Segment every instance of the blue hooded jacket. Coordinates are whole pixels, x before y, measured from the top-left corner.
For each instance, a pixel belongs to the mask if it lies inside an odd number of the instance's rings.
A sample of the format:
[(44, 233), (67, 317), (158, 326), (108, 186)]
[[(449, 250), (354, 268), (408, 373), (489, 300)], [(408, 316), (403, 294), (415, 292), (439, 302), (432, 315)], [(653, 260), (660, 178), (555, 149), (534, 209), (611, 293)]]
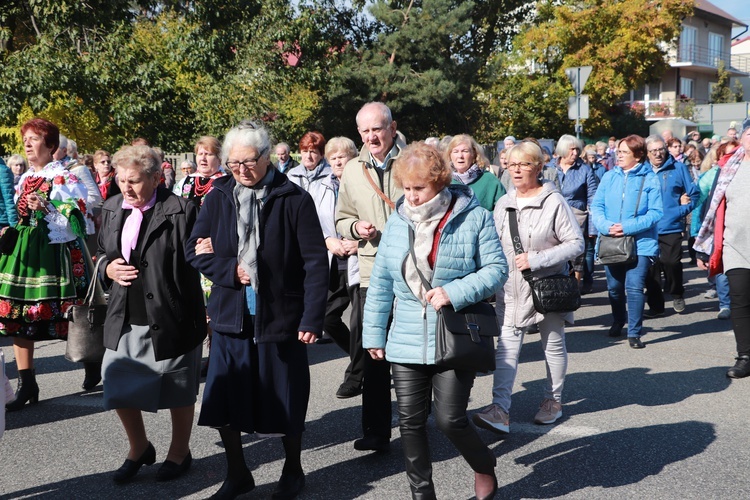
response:
[[(599, 233), (608, 235), (611, 225), (621, 222), (625, 235), (635, 235), (638, 256), (658, 256), (659, 252), (657, 224), (663, 215), (662, 198), (658, 179), (648, 162), (634, 166), (627, 174), (618, 165), (604, 174), (595, 195), (591, 209), (594, 224)], [(636, 204), (642, 184), (643, 189), (636, 213)]]
[[(691, 178), (688, 168), (683, 163), (676, 161), (672, 155), (668, 155), (664, 163), (656, 172), (660, 185), (662, 195), (663, 215), (658, 224), (658, 234), (667, 234), (683, 232), (684, 228), (682, 221), (699, 203), (700, 191)], [(680, 197), (686, 192), (692, 201), (686, 205), (680, 205)], [(653, 166), (646, 161), (647, 166), (653, 170)]]

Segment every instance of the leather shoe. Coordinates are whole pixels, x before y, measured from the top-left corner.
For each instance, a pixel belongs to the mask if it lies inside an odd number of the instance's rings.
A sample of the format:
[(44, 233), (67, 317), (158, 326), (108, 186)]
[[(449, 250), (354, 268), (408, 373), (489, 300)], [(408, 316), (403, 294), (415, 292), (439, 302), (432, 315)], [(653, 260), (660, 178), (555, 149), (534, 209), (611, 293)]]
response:
[[(492, 475), (493, 481), (493, 487), (491, 491), (486, 495), (480, 497), (478, 494), (476, 496), (477, 500), (493, 500), (498, 490), (498, 482), (497, 478), (494, 474)], [(479, 473), (475, 473), (475, 494), (476, 492), (476, 486), (477, 480), (480, 475)], [(485, 474), (480, 474), (483, 475)]]
[(305, 483), (305, 474), (301, 471), (295, 474), (288, 474), (283, 472), (277, 486), (276, 490), (272, 493), (271, 498), (274, 500), (288, 500), (296, 498), (304, 487)]
[(612, 323), (614, 324), (610, 327), (608, 335), (611, 337), (618, 337), (622, 335), (622, 332), (624, 325), (623, 323)]
[(190, 451), (180, 464), (167, 460), (163, 463), (157, 472), (155, 480), (160, 482), (173, 480), (181, 476), (190, 469), (192, 458)]
[(208, 499), (211, 500), (232, 500), (238, 496), (242, 495), (251, 491), (255, 488), (255, 483), (252, 475), (248, 472), (248, 476), (242, 479), (233, 479), (227, 478), (220, 489)]
[(84, 363), (85, 377), (81, 387), (85, 391), (91, 391), (102, 381), (101, 370), (102, 366), (101, 363)]
[(629, 344), (631, 348), (637, 349), (641, 349), (645, 347), (645, 346), (641, 340), (640, 337), (628, 337)]
[(747, 377), (750, 373), (750, 356), (745, 355), (741, 355), (736, 358), (736, 362), (734, 366), (727, 371), (727, 377), (731, 378), (736, 379)]
[(362, 451), (367, 451), (386, 452), (390, 450), (390, 439), (376, 436), (365, 436), (365, 437), (355, 440), (353, 444), (355, 450)]
[(151, 465), (155, 463), (156, 457), (155, 450), (151, 442), (149, 442), (148, 447), (136, 461), (126, 459), (122, 466), (114, 473), (113, 478), (114, 482), (121, 484), (127, 482), (132, 479), (143, 465)]
[(354, 397), (358, 396), (362, 394), (362, 390), (361, 386), (357, 386), (351, 385), (344, 383), (339, 388), (336, 393), (336, 397), (340, 399), (345, 399)]

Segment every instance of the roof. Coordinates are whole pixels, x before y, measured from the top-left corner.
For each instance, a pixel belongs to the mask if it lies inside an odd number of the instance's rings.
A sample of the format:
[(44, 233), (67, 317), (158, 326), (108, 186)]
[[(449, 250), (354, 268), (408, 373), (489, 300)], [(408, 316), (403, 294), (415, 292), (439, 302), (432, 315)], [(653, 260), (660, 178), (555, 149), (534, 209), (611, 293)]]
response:
[(750, 35), (749, 35), (742, 38), (735, 40), (732, 41), (732, 47), (741, 44), (745, 42), (750, 41)]
[(723, 10), (713, 4), (707, 0), (695, 0), (695, 9), (701, 10), (705, 12), (724, 19), (731, 21), (733, 25), (741, 27), (746, 27), (749, 25), (741, 20), (735, 17)]

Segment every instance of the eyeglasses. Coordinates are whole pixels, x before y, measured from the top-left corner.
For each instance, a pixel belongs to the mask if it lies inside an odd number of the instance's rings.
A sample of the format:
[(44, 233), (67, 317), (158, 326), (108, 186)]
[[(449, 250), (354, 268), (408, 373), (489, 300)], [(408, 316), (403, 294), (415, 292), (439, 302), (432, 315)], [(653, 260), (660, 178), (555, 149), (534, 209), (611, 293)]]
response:
[(531, 171), (535, 168), (535, 164), (528, 162), (518, 162), (514, 163), (509, 163), (506, 168), (514, 170), (520, 169), (524, 171)]
[(246, 159), (242, 161), (227, 161), (225, 165), (232, 170), (238, 170), (242, 165), (246, 169), (248, 169), (256, 167), (261, 156), (259, 156), (253, 159)]
[(646, 150), (649, 152), (647, 153), (653, 154), (662, 153), (666, 151), (666, 148), (662, 147), (661, 148), (657, 148)]

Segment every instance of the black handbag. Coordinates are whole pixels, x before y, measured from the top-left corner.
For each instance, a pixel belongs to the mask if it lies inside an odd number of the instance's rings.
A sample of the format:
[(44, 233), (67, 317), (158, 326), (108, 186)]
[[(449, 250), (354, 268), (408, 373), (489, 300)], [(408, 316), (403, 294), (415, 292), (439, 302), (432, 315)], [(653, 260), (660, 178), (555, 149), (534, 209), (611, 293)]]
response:
[[(437, 318), (435, 328), (435, 365), (452, 369), (479, 372), (489, 372), (495, 370), (495, 344), (494, 337), (500, 335), (495, 310), (491, 303), (482, 301), (465, 307), (458, 311), (451, 306), (444, 306), (437, 311)], [(419, 269), (414, 251), (414, 230), (409, 226), (409, 248), (415, 267), (425, 289), (429, 291), (432, 287)]]
[(86, 296), (82, 305), (71, 306), (64, 315), (69, 322), (65, 358), (74, 362), (97, 363), (101, 362), (105, 351), (103, 333), (107, 309), (107, 301), (99, 279), (98, 272), (100, 260), (98, 260), (94, 269)]
[[(595, 262), (600, 265), (629, 264), (635, 263), (638, 259), (636, 242), (634, 236), (628, 235), (621, 237), (613, 237), (608, 235), (600, 234)], [(642, 182), (639, 191), (634, 216), (637, 216), (638, 209), (645, 181), (646, 176), (642, 176)], [(620, 214), (620, 219), (622, 219), (622, 210)]]
[[(581, 304), (581, 298), (577, 278), (567, 275), (553, 275), (534, 279), (532, 272), (528, 269), (521, 273), (530, 286), (535, 310), (543, 315), (552, 312), (566, 313), (577, 310)], [(508, 207), (510, 231), (514, 246), (514, 250), (517, 255), (524, 253), (518, 229), (516, 210)]]

